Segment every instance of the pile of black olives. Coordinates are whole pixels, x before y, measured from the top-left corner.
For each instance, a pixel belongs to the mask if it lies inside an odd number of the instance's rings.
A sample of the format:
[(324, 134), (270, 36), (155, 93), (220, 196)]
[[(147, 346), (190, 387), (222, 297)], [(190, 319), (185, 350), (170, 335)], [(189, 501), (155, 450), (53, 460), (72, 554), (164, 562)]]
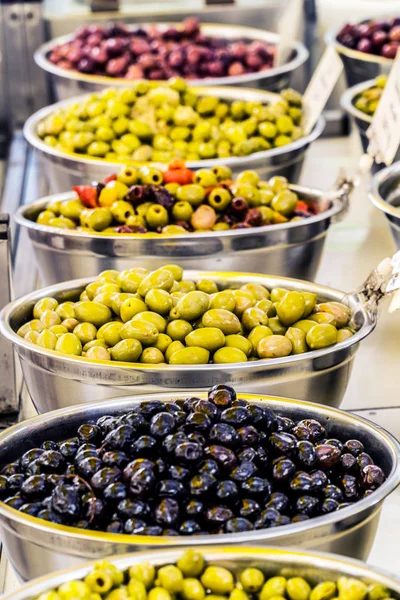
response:
[(72, 438), (61, 441), (46, 441), (3, 468), (0, 477), (0, 497), (8, 506), (44, 520), (80, 528), (119, 533), (163, 536), (232, 533), (280, 526), (302, 521), (338, 510), (369, 495), (385, 481), (385, 475), (357, 439), (329, 439), (329, 433), (318, 420), (306, 419), (296, 422), (287, 417), (275, 414), (266, 403), (253, 403), (236, 397), (235, 391), (227, 385), (217, 385), (210, 389), (207, 400), (196, 398), (179, 399), (172, 402), (144, 401), (120, 416), (103, 415), (94, 423), (84, 422)]

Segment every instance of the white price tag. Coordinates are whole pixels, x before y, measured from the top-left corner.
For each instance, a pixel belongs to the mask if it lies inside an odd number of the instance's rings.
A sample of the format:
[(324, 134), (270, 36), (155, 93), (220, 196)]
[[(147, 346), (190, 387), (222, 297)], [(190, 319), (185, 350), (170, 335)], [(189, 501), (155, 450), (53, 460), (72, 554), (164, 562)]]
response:
[(303, 9), (303, 0), (289, 0), (279, 19), (277, 26), (277, 32), (279, 35), (279, 40), (276, 49), (275, 60), (274, 62), (275, 66), (279, 66), (283, 64), (288, 60), (291, 48), (291, 44), (299, 37), (299, 27), (301, 20)]
[(305, 118), (304, 129), (306, 134), (310, 133), (322, 112), (330, 96), (343, 69), (343, 65), (341, 60), (333, 46), (328, 46), (323, 55), (308, 85), (303, 97), (303, 101), (306, 114)]
[(367, 152), (375, 157), (376, 162), (390, 165), (394, 159), (400, 144), (400, 50), (399, 50), (390, 72), (386, 85), (383, 91), (373, 118), (371, 125), (367, 131), (367, 135), (370, 140)]

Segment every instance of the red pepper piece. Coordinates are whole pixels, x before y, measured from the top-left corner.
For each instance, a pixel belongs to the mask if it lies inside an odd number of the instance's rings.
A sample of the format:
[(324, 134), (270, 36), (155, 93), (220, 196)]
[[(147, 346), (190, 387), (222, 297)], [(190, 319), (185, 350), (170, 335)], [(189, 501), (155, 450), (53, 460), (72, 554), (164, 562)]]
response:
[(95, 208), (99, 206), (97, 200), (97, 188), (90, 186), (75, 186), (71, 189), (77, 193), (79, 198), (84, 205), (88, 208)]
[(103, 182), (105, 186), (109, 182), (117, 180), (117, 176), (116, 173), (105, 178)]

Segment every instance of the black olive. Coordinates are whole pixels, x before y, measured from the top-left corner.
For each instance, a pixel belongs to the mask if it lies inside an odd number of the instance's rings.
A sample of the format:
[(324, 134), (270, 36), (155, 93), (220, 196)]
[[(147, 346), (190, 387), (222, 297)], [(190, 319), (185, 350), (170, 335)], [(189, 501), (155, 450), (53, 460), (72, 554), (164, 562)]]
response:
[(39, 502), (34, 502), (30, 503), (26, 503), (21, 506), (20, 506), (19, 510), (33, 517), (36, 517), (42, 509), (42, 504)]
[(274, 451), (280, 454), (287, 455), (291, 455), (295, 449), (297, 444), (297, 440), (295, 436), (289, 433), (283, 432), (273, 432), (269, 438), (269, 442)]
[(167, 469), (166, 471), (169, 477), (173, 479), (175, 479), (179, 481), (186, 481), (190, 479), (192, 475), (190, 470), (184, 467), (177, 465), (170, 465)]
[(71, 461), (73, 460), (78, 450), (80, 443), (79, 437), (75, 437), (71, 439), (59, 444), (59, 450), (62, 455), (66, 460)]
[(136, 456), (147, 457), (152, 457), (156, 455), (157, 447), (157, 442), (155, 438), (151, 436), (147, 435), (143, 435), (136, 439), (136, 440), (131, 446), (131, 451), (132, 455)]
[(88, 479), (92, 477), (103, 465), (101, 460), (97, 457), (92, 456), (84, 459), (77, 463), (76, 467), (80, 475)]
[(155, 521), (160, 525), (165, 527), (174, 526), (178, 521), (180, 513), (180, 509), (178, 501), (173, 498), (164, 498), (156, 507), (154, 513)]
[(293, 478), (290, 483), (290, 487), (293, 491), (298, 492), (307, 492), (313, 490), (313, 482), (312, 478), (308, 473), (304, 472), (298, 471)]
[(343, 493), (341, 489), (337, 486), (330, 484), (328, 484), (324, 489), (323, 491), (326, 498), (331, 498), (339, 502), (343, 501)]
[(221, 445), (212, 445), (205, 448), (205, 456), (216, 461), (217, 463), (222, 469), (231, 470), (236, 466), (237, 460), (235, 454), (229, 449)]
[(218, 477), (220, 476), (221, 470), (216, 461), (211, 459), (206, 459), (199, 464), (198, 471), (200, 473), (206, 473), (213, 476)]
[(234, 518), (234, 514), (232, 510), (224, 506), (215, 506), (206, 510), (205, 517), (206, 522), (213, 526), (219, 526), (223, 524), (230, 519)]
[(281, 416), (277, 416), (276, 419), (276, 431), (281, 432), (290, 432), (295, 425), (294, 421), (290, 418)]
[(61, 452), (53, 450), (47, 450), (42, 453), (37, 460), (40, 465), (41, 465), (43, 472), (62, 472), (64, 469), (64, 465), (65, 461)]
[(201, 532), (201, 528), (198, 522), (194, 519), (188, 519), (190, 520), (183, 521), (180, 526), (179, 529), (179, 534), (182, 535), (193, 535)]
[(250, 425), (239, 428), (237, 432), (239, 434), (242, 445), (249, 446), (257, 444), (259, 437), (257, 430), (254, 426)]
[(260, 516), (261, 512), (261, 508), (259, 503), (254, 499), (250, 498), (246, 498), (241, 501), (239, 508), (239, 512), (240, 516), (252, 521), (256, 519)]
[(190, 491), (192, 496), (198, 497), (207, 496), (215, 488), (217, 483), (217, 479), (213, 476), (206, 473), (202, 473), (193, 477), (190, 483)]
[(126, 498), (127, 494), (127, 490), (125, 485), (121, 482), (117, 482), (109, 484), (103, 491), (103, 495), (104, 499), (108, 502), (119, 502)]
[(7, 485), (8, 487), (9, 495), (14, 494), (20, 490), (22, 485), (25, 480), (25, 476), (21, 474), (17, 474), (9, 476), (7, 481), (8, 481)]
[(140, 519), (134, 518), (130, 518), (125, 521), (124, 526), (124, 532), (128, 534), (134, 534), (138, 535), (143, 533), (144, 530), (147, 525), (146, 522)]
[(153, 470), (149, 468), (145, 467), (141, 467), (136, 471), (132, 475), (129, 482), (129, 489), (132, 496), (136, 498), (142, 498), (148, 496), (153, 490), (156, 484), (156, 478)]
[(342, 452), (343, 448), (343, 443), (339, 440), (335, 438), (331, 438), (324, 440), (323, 444), (335, 446), (337, 448)]
[(123, 468), (129, 463), (129, 459), (125, 452), (118, 450), (110, 451), (104, 453), (101, 457), (103, 464), (108, 467), (114, 467)]
[(358, 440), (357, 440), (351, 439), (353, 440), (348, 440), (344, 443), (343, 448), (345, 452), (349, 452), (350, 453), (354, 456), (356, 457), (363, 452), (364, 452), (364, 445)]
[(197, 431), (191, 431), (193, 432), (187, 434), (187, 438), (189, 442), (190, 441), (200, 445), (202, 447), (204, 447), (206, 443), (206, 439), (205, 438), (202, 434)]
[(381, 486), (385, 479), (384, 473), (381, 468), (375, 465), (366, 465), (362, 471), (362, 485), (367, 488), (376, 489)]
[(235, 482), (228, 480), (220, 481), (217, 485), (216, 489), (215, 494), (219, 501), (225, 504), (232, 504), (236, 503), (239, 497), (239, 490)]
[(193, 404), (193, 409), (194, 411), (202, 413), (208, 416), (212, 422), (216, 421), (219, 417), (219, 412), (217, 407), (211, 402), (207, 400), (199, 400)]
[(353, 500), (357, 499), (358, 495), (358, 483), (356, 477), (355, 477), (346, 473), (340, 480), (344, 495), (345, 499), (349, 500)]
[(176, 427), (176, 423), (174, 417), (170, 413), (166, 412), (161, 412), (156, 414), (151, 418), (150, 425), (149, 429), (150, 435), (157, 439), (159, 438), (163, 438), (172, 433)]
[(106, 531), (109, 533), (113, 533), (118, 534), (123, 533), (123, 524), (122, 522), (118, 520), (114, 520), (108, 525)]
[(174, 455), (178, 463), (185, 465), (192, 465), (198, 463), (201, 459), (203, 455), (203, 449), (201, 445), (195, 442), (187, 441), (189, 442), (184, 442), (176, 446), (174, 451)]
[(238, 482), (243, 482), (250, 478), (256, 473), (258, 469), (254, 463), (245, 461), (239, 464), (230, 474), (230, 478)]
[(128, 449), (131, 445), (135, 437), (135, 429), (131, 426), (127, 424), (120, 424), (117, 428), (110, 431), (107, 435), (105, 439), (106, 447), (108, 449), (113, 449), (117, 450)]
[(355, 456), (349, 453), (346, 453), (341, 455), (340, 460), (341, 467), (344, 471), (355, 472), (358, 468), (357, 460)]
[(268, 503), (268, 507), (272, 507), (276, 508), (280, 512), (284, 512), (289, 509), (290, 503), (288, 496), (286, 494), (279, 492), (275, 492), (271, 494)]
[(331, 513), (329, 512), (334, 512), (339, 509), (339, 503), (337, 500), (328, 497), (322, 502), (321, 507), (321, 512), (324, 514)]
[(220, 418), (221, 422), (229, 424), (238, 427), (248, 424), (251, 420), (251, 416), (248, 408), (239, 406), (228, 408), (221, 413)]
[[(14, 472), (18, 474), (21, 470), (24, 471), (28, 468), (31, 462), (39, 458), (44, 452), (44, 450), (39, 448), (34, 448), (24, 453), (19, 462), (20, 469)], [(2, 474), (7, 475), (11, 475), (14, 473), (8, 472), (3, 472), (6, 470), (2, 469)]]
[(265, 501), (269, 496), (271, 492), (271, 484), (267, 479), (255, 476), (249, 478), (241, 484), (241, 488), (245, 496), (259, 498)]
[(179, 532), (174, 529), (169, 528), (167, 529), (163, 529), (162, 534), (162, 536), (179, 536)]
[(156, 495), (161, 498), (165, 497), (174, 498), (184, 498), (187, 494), (186, 487), (181, 481), (177, 481), (173, 479), (167, 479), (159, 481), (156, 491)]
[(22, 499), (19, 493), (18, 493), (13, 496), (6, 498), (3, 502), (9, 506), (17, 510), (18, 510), (25, 504), (25, 500)]
[(169, 454), (173, 452), (176, 447), (183, 442), (187, 440), (187, 436), (184, 432), (180, 431), (179, 432), (169, 435), (165, 437), (162, 443), (162, 449)]
[(255, 448), (249, 447), (248, 448), (244, 448), (237, 456), (239, 462), (249, 461), (254, 463), (257, 456), (257, 452)]
[(313, 491), (322, 491), (328, 483), (328, 478), (325, 472), (321, 470), (316, 470), (309, 473), (312, 479), (312, 487)]
[(375, 463), (374, 462), (370, 455), (364, 452), (363, 452), (358, 455), (357, 459), (357, 463), (361, 472), (363, 471), (366, 466), (372, 465)]
[(94, 424), (90, 423), (86, 423), (81, 425), (78, 429), (77, 433), (79, 438), (82, 442), (98, 442), (101, 438), (101, 431), (100, 427)]
[(201, 517), (204, 513), (204, 505), (201, 501), (197, 500), (190, 500), (185, 507), (185, 514), (192, 517), (197, 516)]
[(320, 502), (316, 497), (308, 495), (303, 495), (305, 496), (301, 496), (296, 500), (295, 507), (298, 513), (303, 513), (311, 516), (316, 513), (319, 506)]
[(275, 463), (273, 467), (273, 476), (275, 480), (280, 482), (285, 481), (293, 477), (296, 472), (296, 465), (290, 459), (286, 458), (279, 458)]
[(146, 468), (150, 470), (155, 470), (155, 463), (148, 459), (141, 458), (137, 458), (128, 464), (124, 469), (122, 475), (123, 479), (127, 482), (131, 479), (132, 475), (141, 469)]
[(81, 499), (78, 490), (73, 486), (64, 484), (55, 487), (52, 494), (52, 509), (58, 514), (68, 519), (79, 517), (81, 509)]
[(212, 422), (210, 418), (206, 414), (202, 412), (193, 412), (186, 417), (185, 424), (185, 431), (189, 432), (193, 431), (204, 432), (208, 432), (211, 426)]
[(146, 420), (150, 420), (153, 415), (163, 411), (164, 409), (164, 404), (160, 401), (144, 401), (139, 404), (138, 410), (139, 414)]
[(49, 490), (49, 485), (45, 475), (40, 474), (28, 477), (24, 482), (21, 487), (21, 496), (26, 499), (30, 501), (38, 500), (44, 498)]
[(325, 469), (329, 469), (335, 466), (340, 462), (341, 452), (339, 449), (334, 446), (325, 444), (326, 445), (316, 445), (316, 452), (318, 463), (321, 467)]
[(209, 435), (210, 442), (217, 444), (225, 445), (230, 447), (235, 448), (239, 446), (241, 442), (241, 438), (237, 430), (233, 426), (223, 423), (217, 423), (211, 427)]
[(117, 512), (121, 519), (124, 520), (131, 518), (138, 517), (146, 517), (150, 515), (150, 508), (149, 504), (141, 500), (132, 500), (131, 498), (127, 498), (120, 501), (117, 507)]
[(315, 447), (312, 443), (306, 440), (302, 440), (297, 443), (297, 459), (301, 466), (310, 467), (314, 466), (317, 461), (317, 456), (316, 452)]
[(255, 523), (256, 529), (267, 528), (271, 527), (271, 526), (280, 516), (280, 512), (275, 508), (271, 506), (263, 510), (260, 516)]
[(208, 399), (220, 408), (224, 408), (230, 406), (235, 399), (236, 401), (236, 393), (234, 389), (227, 385), (219, 384), (212, 387), (208, 393)]
[(254, 525), (248, 519), (241, 517), (237, 517), (231, 519), (225, 523), (224, 528), (225, 533), (238, 533), (254, 529)]

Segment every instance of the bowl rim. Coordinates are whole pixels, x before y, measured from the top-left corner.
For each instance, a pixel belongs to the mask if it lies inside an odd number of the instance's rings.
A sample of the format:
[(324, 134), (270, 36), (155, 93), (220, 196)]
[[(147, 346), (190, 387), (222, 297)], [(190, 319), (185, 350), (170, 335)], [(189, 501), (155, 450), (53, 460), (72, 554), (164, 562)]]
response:
[[(267, 395), (240, 393), (240, 396), (252, 402), (267, 401), (274, 411), (274, 402), (277, 406), (276, 413), (282, 404), (300, 406), (309, 412), (311, 418), (322, 414), (331, 421), (336, 417), (338, 420), (356, 424), (366, 429), (374, 435), (374, 439), (380, 438), (392, 455), (393, 463), (390, 473), (382, 485), (370, 495), (343, 509), (301, 522), (267, 530), (263, 529), (230, 534), (222, 534), (227, 543), (237, 543), (250, 534), (253, 543), (266, 538), (281, 538), (291, 534), (300, 533), (326, 525), (331, 525), (345, 518), (350, 518), (369, 508), (374, 508), (396, 489), (400, 482), (400, 442), (388, 431), (365, 418), (343, 410), (307, 401)], [(0, 443), (12, 443), (14, 436), (24, 431), (29, 431), (32, 425), (59, 419), (66, 420), (69, 416), (87, 412), (90, 409), (102, 409), (105, 415), (109, 404), (114, 405), (118, 402), (121, 409), (125, 410), (124, 405), (131, 406), (145, 400), (170, 400), (187, 397), (188, 392), (164, 392), (157, 394), (149, 394), (117, 397), (55, 410), (30, 418), (7, 429), (0, 433)], [(126, 543), (131, 540), (138, 545), (151, 545), (160, 546), (165, 545), (166, 536), (154, 536), (119, 534), (81, 529), (54, 523), (33, 517), (8, 506), (0, 501), (0, 514), (24, 525), (30, 526), (34, 529), (43, 529), (80, 539), (90, 539), (101, 542)], [(188, 544), (186, 536), (168, 536), (168, 543), (180, 547)], [(210, 541), (210, 535), (196, 536), (196, 544), (203, 545)], [(198, 392), (198, 397), (207, 396), (207, 391)], [(352, 525), (357, 528), (359, 523)]]
[(365, 90), (371, 88), (374, 84), (377, 79), (373, 78), (353, 86), (347, 89), (342, 95), (340, 99), (340, 104), (343, 109), (350, 115), (355, 118), (363, 121), (370, 124), (372, 123), (372, 116), (368, 115), (356, 108), (353, 102), (356, 95), (361, 93)]
[[(59, 110), (74, 104), (82, 102), (93, 94), (85, 93), (53, 104), (43, 108), (31, 115), (24, 124), (23, 131), (24, 137), (31, 146), (46, 155), (50, 155), (53, 159), (67, 161), (71, 163), (93, 165), (111, 170), (127, 163), (102, 159), (74, 153), (62, 152), (44, 143), (37, 134), (37, 124), (51, 114)], [(316, 140), (321, 134), (325, 126), (325, 118), (321, 115), (310, 133), (286, 145), (257, 152), (241, 157), (235, 156), (224, 158), (205, 159), (185, 162), (186, 166), (191, 169), (206, 168), (212, 166), (231, 166), (244, 165), (255, 160), (260, 160), (272, 158), (300, 149)], [(260, 102), (268, 100), (278, 100), (279, 95), (272, 92), (250, 88), (244, 88), (229, 86), (202, 86), (190, 88), (196, 93), (214, 96), (227, 99), (235, 98), (237, 99), (250, 93), (252, 97), (259, 98)], [(154, 165), (162, 169), (167, 169), (167, 163), (157, 163), (153, 161), (141, 162), (132, 160), (128, 164), (132, 166)]]
[[(31, 292), (7, 304), (0, 312), (0, 332), (18, 348), (22, 348), (25, 352), (34, 354), (46, 358), (53, 358), (55, 362), (78, 367), (84, 365), (102, 370), (113, 371), (120, 369), (131, 371), (144, 371), (185, 373), (206, 371), (211, 372), (219, 371), (223, 368), (229, 368), (231, 373), (256, 370), (263, 366), (279, 367), (286, 366), (295, 366), (305, 360), (317, 359), (328, 355), (337, 350), (344, 350), (358, 343), (372, 332), (376, 325), (377, 319), (377, 311), (373, 308), (371, 312), (363, 303), (361, 310), (365, 318), (362, 327), (358, 330), (348, 339), (325, 348), (290, 356), (270, 359), (260, 359), (252, 362), (217, 364), (219, 363), (192, 365), (149, 364), (143, 363), (88, 359), (81, 356), (65, 355), (54, 350), (45, 349), (29, 342), (17, 334), (11, 326), (10, 321), (16, 311), (21, 309), (27, 304), (31, 304), (46, 296), (57, 294), (85, 286), (97, 279), (97, 277), (89, 277), (51, 285)], [(347, 294), (329, 287), (292, 278), (237, 272), (194, 271), (189, 269), (183, 271), (189, 279), (212, 278), (234, 283), (236, 281), (256, 281), (267, 286), (269, 278), (279, 281), (279, 288), (289, 284), (289, 290), (298, 288), (294, 284), (303, 283), (310, 285), (318, 296), (325, 294), (338, 296), (338, 301)]]
[(369, 186), (368, 192), (368, 196), (371, 202), (379, 209), (388, 215), (398, 219), (400, 218), (400, 208), (395, 207), (382, 197), (379, 191), (380, 185), (389, 177), (393, 174), (397, 175), (400, 181), (400, 161), (386, 167), (374, 175)]
[[(56, 46), (74, 40), (74, 33), (55, 38), (39, 47), (34, 54), (34, 60), (38, 66), (52, 75), (73, 81), (96, 84), (107, 86), (128, 87), (131, 80), (123, 78), (114, 78), (107, 76), (89, 75), (73, 70), (69, 71), (54, 64), (47, 58), (48, 53)], [(309, 56), (309, 52), (302, 42), (294, 40), (290, 42), (290, 50), (297, 52), (292, 59), (279, 66), (262, 71), (235, 76), (213, 77), (201, 79), (187, 80), (190, 86), (207, 85), (233, 85), (249, 83), (282, 75), (295, 70), (305, 63)], [(237, 33), (237, 37), (243, 37), (247, 34), (251, 41), (263, 41), (276, 45), (279, 40), (279, 34), (253, 27), (238, 25), (207, 23), (200, 24), (205, 33), (213, 37), (217, 37), (217, 33), (221, 30), (227, 33)], [(172, 21), (160, 21), (153, 23), (140, 23), (127, 25), (130, 30), (155, 25), (163, 27), (180, 25), (180, 22)], [(168, 80), (157, 80), (158, 84)]]
[(338, 41), (337, 36), (340, 30), (331, 30), (327, 32), (324, 37), (326, 43), (334, 45), (338, 53), (343, 55), (349, 58), (359, 60), (359, 61), (370, 62), (389, 66), (393, 63), (394, 59), (384, 57), (368, 53), (364, 53), (358, 50), (349, 48), (344, 45)]
[[(269, 558), (280, 559), (284, 564), (294, 559), (302, 567), (311, 566), (315, 569), (341, 569), (345, 575), (368, 581), (374, 580), (387, 588), (400, 592), (400, 586), (399, 579), (392, 574), (380, 568), (368, 565), (360, 560), (330, 553), (305, 549), (301, 550), (295, 547), (235, 546), (202, 546), (202, 553), (210, 560), (232, 559), (236, 555), (267, 562)], [(36, 595), (50, 590), (47, 585), (53, 582), (53, 586), (58, 586), (65, 581), (70, 581), (75, 573), (74, 579), (85, 577), (93, 568), (97, 560), (91, 560), (78, 566), (67, 568), (38, 577), (24, 584), (16, 590), (3, 595), (1, 600), (27, 600), (32, 598), (32, 594)], [(172, 549), (166, 548), (155, 551), (146, 550), (109, 557), (105, 559), (123, 570), (142, 560), (149, 561), (156, 566), (163, 564), (169, 564), (175, 561), (177, 553), (182, 552), (190, 546)]]
[[(126, 233), (104, 234), (104, 232), (90, 232), (65, 229), (39, 224), (27, 217), (26, 213), (30, 210), (38, 209), (51, 201), (64, 201), (75, 198), (74, 192), (64, 192), (43, 197), (33, 203), (19, 207), (13, 218), (16, 223), (27, 228), (44, 234), (49, 233), (63, 237), (84, 239), (88, 240), (99, 239), (114, 241), (127, 239), (148, 240), (170, 240), (186, 242), (195, 239), (224, 239), (250, 237), (254, 235), (260, 235), (290, 229), (297, 229), (307, 225), (311, 225), (338, 215), (345, 207), (344, 202), (339, 198), (329, 199), (331, 206), (317, 214), (298, 221), (267, 225), (245, 229), (199, 232), (188, 232), (177, 235), (169, 234), (160, 234), (155, 232), (139, 233)], [(307, 192), (319, 194), (322, 200), (326, 192), (297, 185), (289, 184), (290, 189), (296, 193)]]

